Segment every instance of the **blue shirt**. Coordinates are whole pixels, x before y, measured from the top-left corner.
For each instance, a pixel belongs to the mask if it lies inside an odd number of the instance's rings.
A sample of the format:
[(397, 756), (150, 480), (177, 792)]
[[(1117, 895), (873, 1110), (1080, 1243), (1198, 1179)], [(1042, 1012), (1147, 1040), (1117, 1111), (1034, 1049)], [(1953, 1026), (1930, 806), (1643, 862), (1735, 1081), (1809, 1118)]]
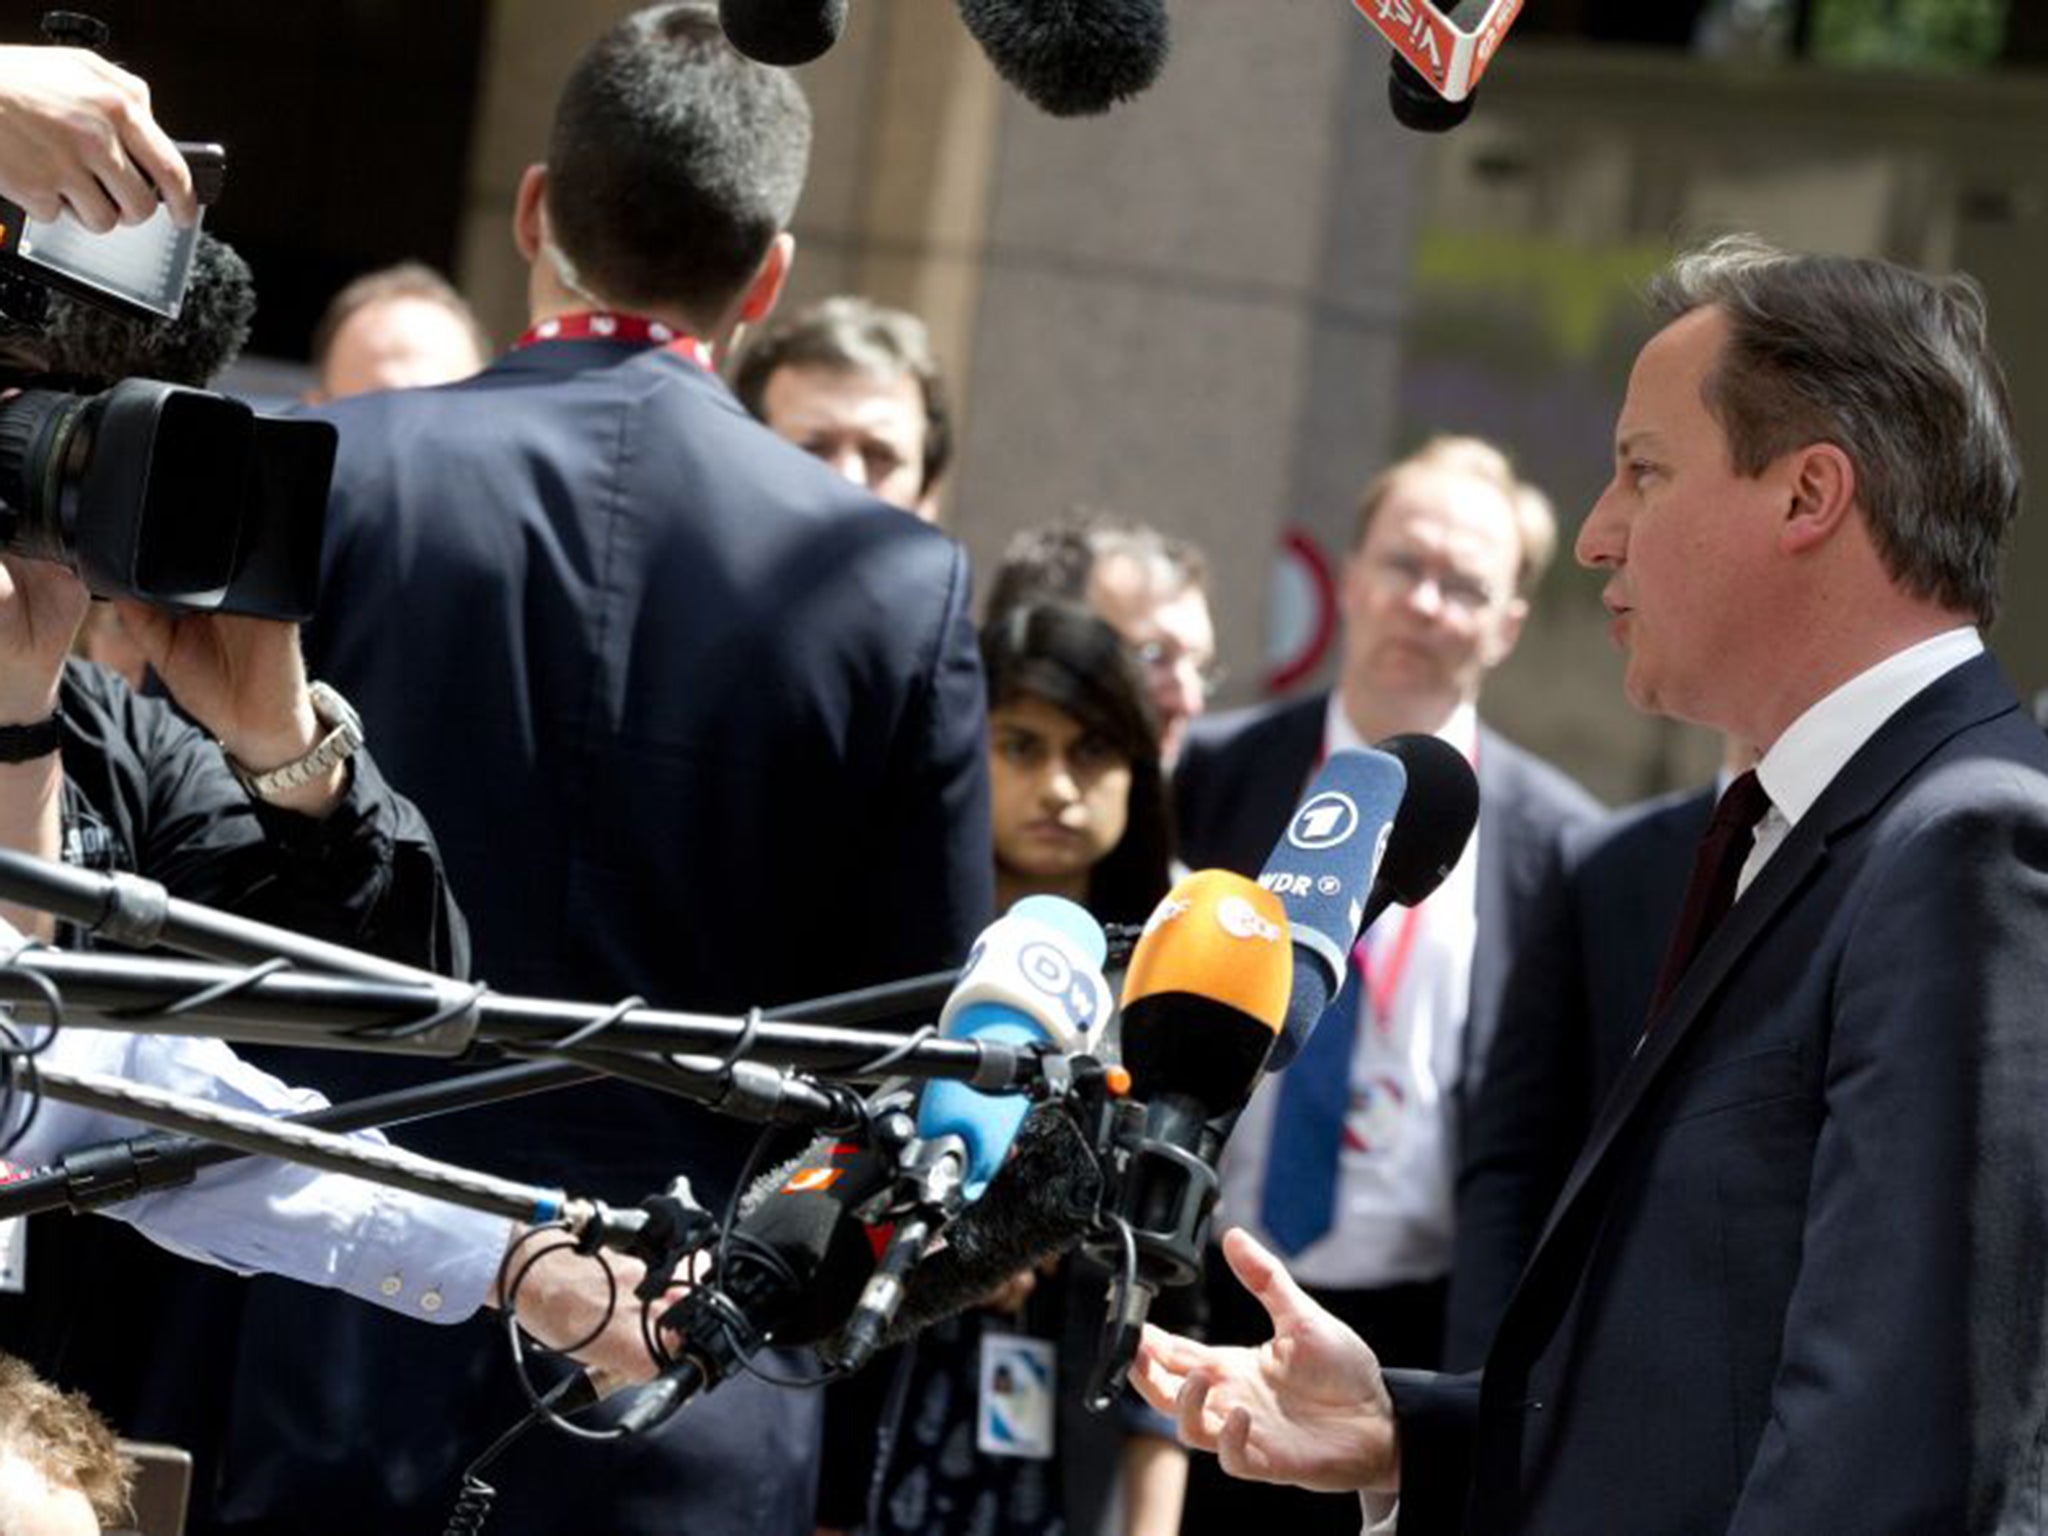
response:
[[(511, 1235), (511, 1222), (381, 1185), (268, 1158), (246, 1158), (202, 1171), (191, 1185), (147, 1194), (106, 1209), (174, 1253), (244, 1273), (268, 1273), (331, 1288), (424, 1320), (459, 1322), (484, 1303)], [(36, 1060), (60, 1072), (108, 1074), (227, 1107), (271, 1114), (301, 1112), (325, 1105), (319, 1093), (293, 1088), (249, 1064), (218, 1040), (132, 1034), (66, 1027)], [(32, 1168), (94, 1143), (130, 1136), (147, 1129), (117, 1116), (45, 1099), (8, 1160)], [(18, 1102), (0, 1137), (20, 1126), (23, 1107)], [(47, 1029), (16, 1026), (31, 1041), (46, 1037)]]

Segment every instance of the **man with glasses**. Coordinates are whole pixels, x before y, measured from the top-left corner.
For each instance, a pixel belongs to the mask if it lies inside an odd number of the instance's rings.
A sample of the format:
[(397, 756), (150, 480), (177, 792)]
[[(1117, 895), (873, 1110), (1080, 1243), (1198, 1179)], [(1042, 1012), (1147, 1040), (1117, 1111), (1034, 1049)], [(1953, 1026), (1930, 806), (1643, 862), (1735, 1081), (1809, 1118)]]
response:
[[(1408, 732), (1439, 735), (1473, 760), (1481, 785), (1481, 822), (1462, 860), (1435, 895), (1415, 909), (1393, 909), (1354, 950), (1351, 977), (1295, 1064), (1256, 1093), (1226, 1149), (1216, 1232), (1245, 1225), (1284, 1256), (1299, 1281), (1397, 1365), (1432, 1365), (1440, 1351), (1451, 1242), (1458, 1118), (1480, 1079), (1511, 961), (1535, 917), (1533, 897), (1557, 859), (1560, 833), (1593, 817), (1598, 807), (1577, 784), (1480, 724), (1476, 710), (1484, 678), (1513, 652), (1533, 589), (1555, 551), (1556, 527), (1547, 498), (1518, 478), (1500, 450), (1474, 437), (1438, 437), (1367, 486), (1341, 580), (1344, 633), (1340, 674), (1334, 691), (1203, 720), (1193, 728), (1174, 781), (1182, 855), (1190, 865), (1257, 873), (1325, 755)], [(1195, 1464), (1184, 1531), (1197, 1536), (1286, 1519), (1293, 1530), (1356, 1532), (1356, 1500), (1232, 1480), (1204, 1457)], [(1212, 1341), (1263, 1339), (1266, 1319), (1215, 1257), (1211, 1265)], [(1318, 1109), (1302, 1097), (1334, 1079), (1348, 1086)]]
[(1161, 755), (1169, 766), (1177, 759), (1191, 722), (1203, 713), (1223, 678), (1207, 594), (1208, 561), (1198, 548), (1138, 521), (1100, 510), (1078, 509), (1054, 523), (1025, 530), (1013, 538), (990, 586), (989, 619), (1027, 602), (1053, 598), (1087, 605), (1119, 632), (1145, 669), (1161, 729)]

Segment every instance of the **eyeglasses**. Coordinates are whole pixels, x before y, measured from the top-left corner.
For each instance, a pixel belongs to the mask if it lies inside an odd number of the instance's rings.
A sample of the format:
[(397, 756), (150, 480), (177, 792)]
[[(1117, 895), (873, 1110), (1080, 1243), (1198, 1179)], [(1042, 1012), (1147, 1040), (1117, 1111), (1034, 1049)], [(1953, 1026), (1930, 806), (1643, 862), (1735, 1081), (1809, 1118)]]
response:
[(1169, 641), (1154, 640), (1133, 644), (1130, 648), (1132, 653), (1150, 673), (1170, 677), (1192, 668), (1204, 697), (1210, 696), (1220, 689), (1228, 677), (1227, 668), (1216, 658), (1200, 659), (1183, 647)]
[(1446, 605), (1467, 613), (1478, 613), (1494, 605), (1495, 595), (1488, 585), (1476, 578), (1456, 571), (1437, 568), (1420, 555), (1396, 550), (1370, 561), (1369, 569), (1384, 591), (1390, 595), (1404, 597), (1420, 588), (1425, 582), (1433, 583)]

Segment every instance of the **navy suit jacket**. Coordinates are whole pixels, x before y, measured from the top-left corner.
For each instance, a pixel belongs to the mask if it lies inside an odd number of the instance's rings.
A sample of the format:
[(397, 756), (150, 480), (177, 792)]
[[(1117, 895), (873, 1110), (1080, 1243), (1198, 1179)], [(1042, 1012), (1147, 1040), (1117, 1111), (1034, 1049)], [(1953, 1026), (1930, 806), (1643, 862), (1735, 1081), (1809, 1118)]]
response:
[[(474, 934), (476, 974), (502, 991), (734, 1013), (956, 965), (992, 909), (984, 699), (963, 553), (950, 539), (865, 495), (749, 419), (721, 382), (674, 352), (589, 339), (532, 345), (457, 386), (348, 399), (323, 411), (340, 429), (320, 615), (306, 637), (311, 667), (355, 702), (392, 782), (407, 786), (435, 829)], [(272, 1284), (251, 1294), (230, 1451), (230, 1516), (291, 1516), (296, 1531), (438, 1531), (463, 1463), (519, 1415), (500, 1329), (485, 1321), (438, 1330)], [(545, 1433), (502, 1477), (494, 1532), (809, 1532), (816, 1447), (816, 1397), (737, 1377), (646, 1442), (592, 1447)], [(629, 1202), (686, 1173), (706, 1202), (724, 1197), (754, 1136), (750, 1128), (645, 1089), (590, 1086), (406, 1128), (407, 1145), (509, 1175)], [(384, 1085), (386, 1066), (304, 1056), (292, 1069), (338, 1093)]]
[(1478, 1367), (1548, 1213), (1603, 1100), (1641, 1036), (1658, 968), (1679, 916), (1697, 845), (1713, 808), (1712, 788), (1667, 795), (1568, 833), (1553, 887), (1532, 903), (1535, 931), (1516, 957), (1482, 1089), (1471, 1102), (1464, 1129), (1444, 1363), (1453, 1370)]
[(1777, 1536), (2038, 1530), (2048, 1513), (2048, 1115), (2048, 746), (1987, 656), (1942, 678), (1900, 710), (1842, 770), (1713, 933), (1615, 1085), (1541, 1235), (1478, 1380), (1391, 1376), (1403, 1423), (1403, 1536), (1446, 1531)]
[[(1581, 787), (1554, 768), (1481, 725), (1475, 764), (1480, 788), (1477, 931), (1458, 1096), (1465, 1103), (1482, 1081), (1513, 958), (1526, 941), (1536, 918), (1534, 899), (1550, 884), (1564, 830), (1593, 821), (1600, 807)], [(1197, 720), (1173, 775), (1180, 854), (1192, 868), (1219, 867), (1256, 876), (1289, 820), (1321, 754), (1328, 694), (1313, 696)]]

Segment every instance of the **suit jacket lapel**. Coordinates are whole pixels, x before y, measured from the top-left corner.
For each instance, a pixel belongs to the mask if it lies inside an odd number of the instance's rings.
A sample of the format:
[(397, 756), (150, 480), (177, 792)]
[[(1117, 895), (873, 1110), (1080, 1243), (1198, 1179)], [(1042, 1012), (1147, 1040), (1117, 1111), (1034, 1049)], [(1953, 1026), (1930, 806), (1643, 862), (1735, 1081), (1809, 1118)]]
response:
[(1503, 1335), (1541, 1268), (1562, 1260), (1573, 1245), (1561, 1239), (1560, 1230), (1575, 1222), (1577, 1206), (1598, 1198), (1593, 1186), (1615, 1147), (1678, 1048), (1702, 1024), (1708, 1005), (1732, 969), (1765, 933), (1779, 912), (1823, 867), (1829, 846), (1873, 813), (1928, 756), (1962, 730), (2017, 707), (1995, 663), (1987, 654), (1954, 670), (1908, 702), (1853, 757), (1790, 834), (1696, 956), (1677, 992), (1646, 1034), (1598, 1114), (1587, 1141), (1544, 1227), (1503, 1325)]
[(1254, 875), (1260, 870), (1288, 824), (1304, 790), (1319, 765), (1324, 739), (1324, 723), (1329, 695), (1320, 693), (1291, 706), (1274, 723), (1274, 750), (1261, 755), (1252, 763), (1247, 781), (1247, 800), (1260, 809), (1237, 820), (1247, 833), (1240, 860), (1241, 868)]
[(1535, 894), (1522, 874), (1527, 863), (1528, 818), (1522, 814), (1514, 778), (1499, 766), (1505, 760), (1498, 737), (1482, 725), (1477, 737), (1476, 770), (1481, 788), (1475, 904), (1476, 928), (1466, 1025), (1460, 1044), (1460, 1086), (1473, 1084), (1472, 1063), (1485, 1060), (1505, 981), (1504, 957), (1520, 906)]

